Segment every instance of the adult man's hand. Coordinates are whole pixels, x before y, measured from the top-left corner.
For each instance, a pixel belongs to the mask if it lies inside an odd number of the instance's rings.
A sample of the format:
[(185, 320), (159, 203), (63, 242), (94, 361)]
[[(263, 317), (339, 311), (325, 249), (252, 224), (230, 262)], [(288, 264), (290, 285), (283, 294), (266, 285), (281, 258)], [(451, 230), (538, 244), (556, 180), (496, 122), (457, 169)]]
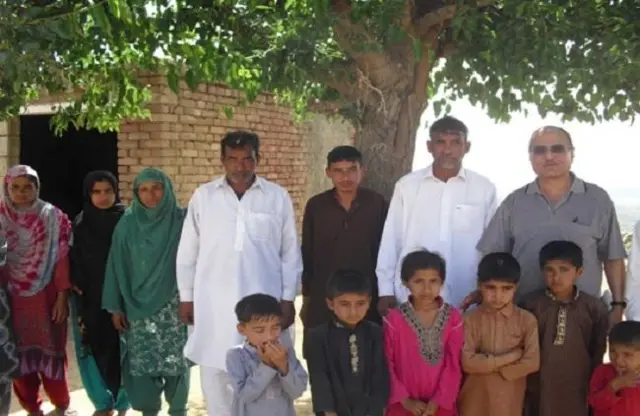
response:
[(473, 305), (476, 305), (480, 303), (482, 299), (481, 294), (479, 290), (475, 290), (464, 299), (462, 303), (459, 307), (461, 311), (465, 311), (470, 307)]
[(286, 329), (290, 327), (294, 323), (295, 319), (295, 306), (293, 301), (288, 301), (282, 300), (280, 303), (283, 316), (282, 319), (282, 329)]
[(193, 302), (180, 302), (178, 312), (180, 321), (187, 325), (194, 325), (194, 309)]
[(378, 301), (377, 306), (377, 310), (381, 317), (385, 317), (388, 314), (389, 310), (396, 307), (397, 303), (395, 296), (381, 296)]
[(619, 305), (614, 305), (609, 315), (609, 327), (610, 329), (614, 326), (619, 323), (623, 320), (624, 311), (623, 307)]

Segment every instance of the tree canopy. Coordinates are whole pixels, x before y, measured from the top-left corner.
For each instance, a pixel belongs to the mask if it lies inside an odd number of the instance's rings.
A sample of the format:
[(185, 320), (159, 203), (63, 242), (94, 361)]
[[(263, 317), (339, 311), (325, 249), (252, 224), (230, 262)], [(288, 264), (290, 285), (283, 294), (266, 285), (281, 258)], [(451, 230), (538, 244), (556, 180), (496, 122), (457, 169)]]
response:
[(0, 0), (0, 119), (15, 116), (25, 104), (43, 90), (58, 94), (74, 87), (83, 92), (73, 107), (61, 108), (55, 122), (62, 128), (70, 121), (104, 130), (117, 128), (121, 119), (143, 117), (150, 92), (136, 80), (141, 71), (165, 71), (170, 86), (176, 91), (182, 78), (192, 89), (202, 82), (221, 82), (245, 92), (249, 102), (262, 91), (274, 92), (279, 100), (302, 113), (306, 108), (336, 111), (355, 123), (358, 133), (355, 140), (377, 170), (370, 181), (386, 194), (394, 180), (411, 166), (416, 128), (430, 97), (440, 90), (442, 99), (433, 103), (437, 113), (447, 111), (448, 101), (464, 97), (484, 107), (491, 118), (508, 122), (510, 114), (533, 106), (543, 116), (551, 111), (567, 119), (595, 122), (614, 119), (633, 120), (640, 109), (640, 8), (634, 0), (170, 0), (140, 0), (44, 1)]

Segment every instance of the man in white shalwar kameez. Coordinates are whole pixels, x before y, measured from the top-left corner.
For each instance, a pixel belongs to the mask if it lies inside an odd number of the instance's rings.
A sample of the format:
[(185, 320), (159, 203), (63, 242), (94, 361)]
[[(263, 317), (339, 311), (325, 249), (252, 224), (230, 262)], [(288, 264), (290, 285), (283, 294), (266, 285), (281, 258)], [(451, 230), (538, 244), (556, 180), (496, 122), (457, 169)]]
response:
[[(226, 352), (243, 341), (237, 330), (234, 307), (242, 297), (256, 293), (265, 293), (280, 299), (283, 310), (283, 328), (287, 328), (293, 323), (295, 314), (294, 302), (302, 269), (293, 205), (288, 192), (280, 186), (256, 175), (255, 168), (259, 161), (259, 137), (251, 132), (239, 131), (226, 134), (221, 143), (221, 159), (227, 175), (199, 187), (192, 196), (183, 229), (177, 257), (177, 277), (180, 296), (180, 316), (183, 321), (193, 326), (184, 350), (185, 356), (200, 366), (201, 384), (209, 416), (230, 416), (233, 395), (231, 380), (226, 372)], [(285, 336), (284, 342), (292, 340)]]

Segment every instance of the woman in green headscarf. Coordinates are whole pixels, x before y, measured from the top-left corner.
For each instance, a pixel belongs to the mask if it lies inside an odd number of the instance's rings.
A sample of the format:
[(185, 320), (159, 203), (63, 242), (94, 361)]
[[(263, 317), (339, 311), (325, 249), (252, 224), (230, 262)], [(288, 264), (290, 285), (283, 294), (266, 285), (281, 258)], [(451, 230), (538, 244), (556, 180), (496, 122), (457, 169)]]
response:
[(113, 324), (125, 339), (126, 347), (123, 356), (123, 376), (124, 386), (133, 408), (146, 416), (156, 416), (160, 411), (163, 392), (169, 404), (169, 414), (173, 416), (186, 416), (189, 385), (189, 365), (182, 351), (187, 339), (187, 327), (180, 322), (178, 315), (178, 293), (175, 271), (176, 255), (185, 213), (185, 209), (178, 206), (171, 182), (167, 175), (159, 169), (147, 168), (140, 172), (134, 180), (134, 196), (132, 204), (125, 212), (115, 229), (107, 263), (102, 302), (102, 307), (112, 314)]

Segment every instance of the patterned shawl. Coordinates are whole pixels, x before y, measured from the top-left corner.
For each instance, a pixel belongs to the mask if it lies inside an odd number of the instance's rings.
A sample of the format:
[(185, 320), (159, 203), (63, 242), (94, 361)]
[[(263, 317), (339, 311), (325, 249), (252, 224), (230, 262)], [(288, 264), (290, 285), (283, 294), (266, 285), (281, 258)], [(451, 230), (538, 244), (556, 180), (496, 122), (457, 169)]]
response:
[(0, 228), (5, 235), (7, 243), (7, 259), (5, 270), (9, 291), (12, 295), (23, 296), (32, 296), (46, 287), (52, 279), (57, 262), (68, 254), (68, 246), (71, 228), (71, 224), (67, 216), (61, 210), (49, 203), (37, 198), (30, 208), (19, 209), (14, 206), (9, 197), (9, 188), (12, 181), (18, 177), (28, 177), (34, 181), (39, 195), (40, 184), (37, 172), (31, 167), (24, 165), (17, 165), (9, 169), (4, 179), (4, 192), (0, 205)]

